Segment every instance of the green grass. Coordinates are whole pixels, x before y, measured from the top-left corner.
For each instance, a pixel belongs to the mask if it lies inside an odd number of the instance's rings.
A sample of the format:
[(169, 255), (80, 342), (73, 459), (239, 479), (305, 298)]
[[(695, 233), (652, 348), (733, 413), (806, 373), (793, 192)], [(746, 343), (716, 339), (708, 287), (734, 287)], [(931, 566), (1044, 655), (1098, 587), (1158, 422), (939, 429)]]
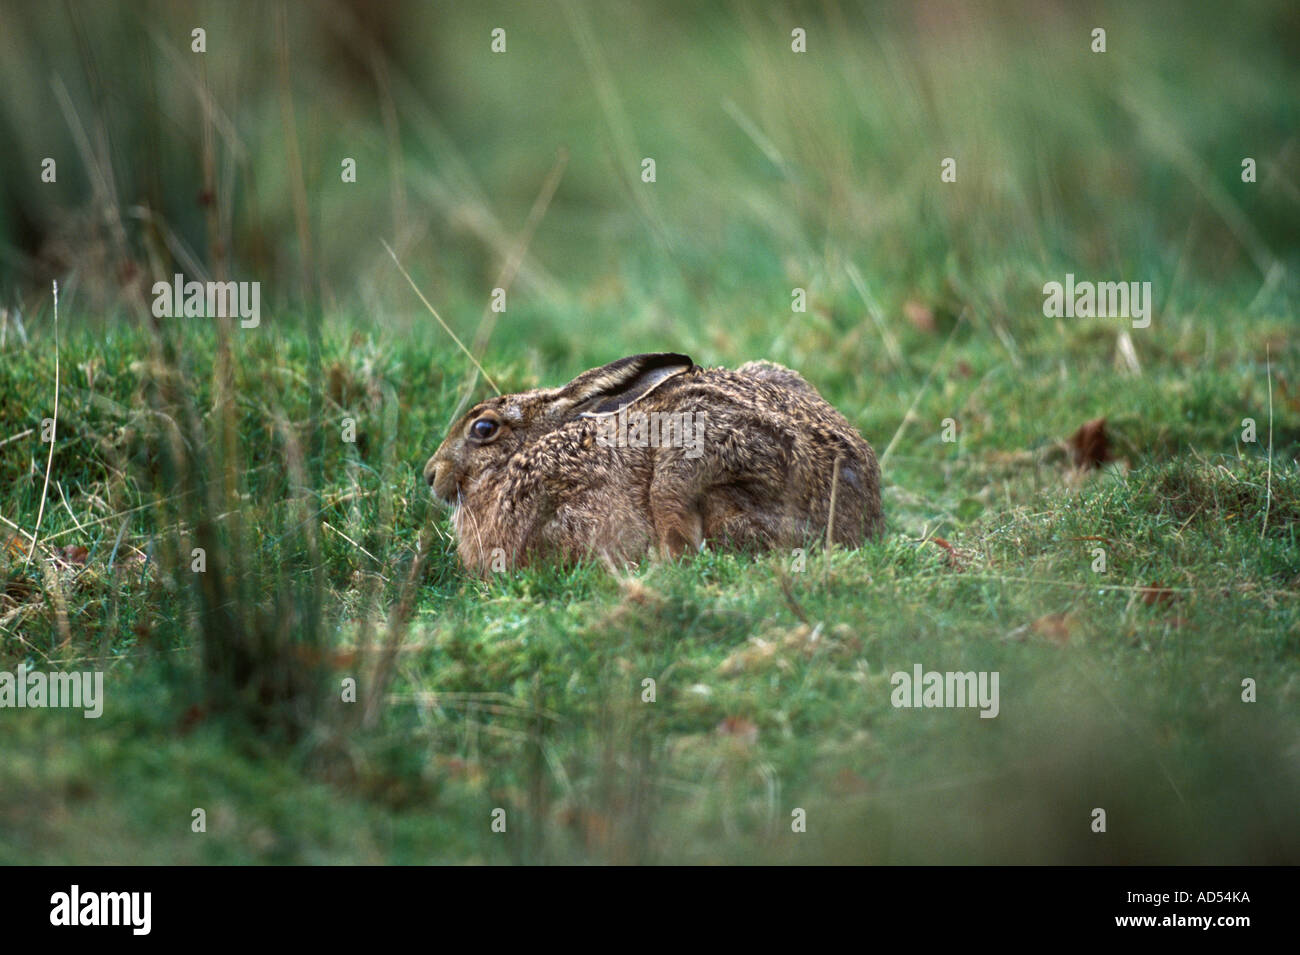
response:
[[(300, 288), (283, 157), (255, 149), (245, 171), (258, 190), (225, 196), (235, 214), (237, 265), (266, 284), (262, 327), (230, 330), (228, 366), (215, 322), (174, 319), (158, 333), (80, 274), (62, 282), (58, 432), (34, 561), (20, 538), (37, 526), (49, 450), (38, 431), (53, 407), (55, 338), (46, 278), (25, 291), (24, 335), (9, 321), (0, 350), (0, 442), (0, 474), (1, 560), (0, 670), (105, 667), (108, 707), (98, 722), (58, 711), (0, 711), (0, 862), (946, 862), (1295, 863), (1300, 857), (1300, 546), (1294, 196), (1285, 183), (1300, 90), (1275, 37), (1297, 29), (1285, 5), (1264, 3), (1232, 32), (1207, 11), (1164, 27), (1158, 13), (1106, 7), (1111, 53), (1086, 53), (1087, 22), (1060, 13), (1025, 22), (995, 7), (949, 31), (895, 9), (807, 11), (816, 53), (791, 63), (785, 17), (744, 12), (657, 24), (634, 13), (493, 10), (449, 13), (437, 23), (443, 73), (391, 48), (408, 208), (392, 208), (382, 111), (345, 105), (336, 125), (319, 120), (336, 75), (305, 40), (294, 84), (308, 169), (365, 141), (374, 152), (355, 196), (308, 174), (321, 304)], [(571, 156), (482, 361), (505, 390), (552, 384), (636, 350), (680, 350), (709, 365), (766, 357), (796, 367), (884, 453), (886, 536), (859, 549), (649, 561), (621, 580), (599, 565), (537, 568), (478, 582), (457, 567), (449, 522), (419, 478), (461, 399), (469, 364), (414, 298), (378, 242), (385, 237), (464, 341), (474, 340), (487, 297), (561, 144)], [(1154, 282), (1157, 309), (1150, 329), (1128, 329), (1137, 367), (1124, 360), (1119, 319), (1044, 319), (1041, 286), (1065, 276)], [(926, 669), (998, 671), (1001, 714), (891, 707), (891, 673)], [(1077, 471), (1065, 442), (1084, 421), (1105, 416), (1114, 462)], [(511, 54), (494, 62), (475, 40), (509, 16)], [(269, 74), (253, 103), (279, 117), (273, 58)], [(1240, 154), (1260, 159), (1260, 183), (1239, 182)], [(659, 182), (638, 182), (639, 156), (658, 157)], [(248, 138), (268, 120), (251, 106), (236, 122)], [(939, 183), (939, 159), (958, 156), (958, 184)], [(339, 701), (346, 676), (358, 678), (360, 703)], [(188, 569), (199, 541), (207, 547), (207, 575)], [(793, 287), (809, 290), (808, 312), (790, 312)], [(213, 57), (211, 83), (219, 90), (230, 64)], [(207, 834), (190, 832), (193, 808), (206, 809)], [(807, 810), (807, 833), (791, 833), (792, 809)], [(1107, 810), (1106, 834), (1089, 831), (1094, 808)], [(489, 828), (496, 807), (507, 810), (507, 834)], [(1257, 681), (1258, 702), (1241, 702), (1244, 678)], [(141, 262), (159, 252), (132, 232)]]

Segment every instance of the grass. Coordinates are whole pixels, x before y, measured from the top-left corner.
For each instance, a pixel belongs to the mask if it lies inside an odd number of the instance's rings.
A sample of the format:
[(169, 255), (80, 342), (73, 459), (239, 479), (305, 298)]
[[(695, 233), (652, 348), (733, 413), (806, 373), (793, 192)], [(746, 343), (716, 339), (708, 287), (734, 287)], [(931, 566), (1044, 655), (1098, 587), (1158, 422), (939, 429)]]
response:
[[(46, 475), (40, 422), (53, 406), (54, 338), (47, 293), (26, 291), (21, 334), (11, 309), (0, 341), (0, 540), (0, 668), (106, 669), (106, 715), (6, 709), (0, 749), (0, 862), (946, 862), (1295, 863), (1300, 853), (1294, 806), (1300, 772), (1300, 489), (1295, 276), (1294, 196), (1277, 173), (1294, 149), (1295, 71), (1269, 71), (1293, 22), (1273, 3), (1231, 33), (1208, 12), (1158, 30), (1156, 13), (1106, 7), (1111, 53), (1087, 54), (1087, 24), (1058, 12), (1020, 28), (1002, 8), (972, 7), (949, 29), (888, 7), (871, 30), (835, 4), (807, 14), (817, 54), (790, 63), (785, 19), (758, 11), (660, 23), (563, 4), (551, 11), (449, 12), (438, 24), (441, 57), (456, 93), (395, 46), (387, 49), (396, 147), (378, 110), (341, 107), (337, 128), (318, 119), (337, 75), (289, 22), (304, 165), (316, 272), (297, 289), (296, 215), (282, 157), (254, 148), (238, 168), (257, 189), (222, 192), (244, 275), (264, 280), (264, 320), (257, 330), (192, 319), (153, 326), (81, 269), (61, 284), (59, 420), (37, 553), (26, 562)], [(458, 570), (448, 521), (419, 478), (463, 395), (471, 365), (420, 305), (378, 240), (384, 238), (465, 343), (484, 330), (481, 315), (561, 147), (570, 153), (481, 361), (504, 390), (550, 385), (625, 353), (678, 349), (709, 365), (765, 357), (799, 368), (884, 454), (887, 535), (858, 549), (649, 562), (619, 579), (598, 565), (538, 568), (481, 582)], [(1064, 275), (1154, 282), (1158, 309), (1144, 331), (1115, 319), (1044, 319), (1041, 286)], [(1000, 715), (892, 707), (890, 675), (915, 666), (1000, 673)], [(357, 146), (385, 142), (353, 196), (325, 184), (310, 164)], [(1077, 469), (1066, 441), (1084, 422), (1104, 416), (1113, 460), (1099, 469)], [(485, 61), (488, 29), (509, 12), (511, 54)], [(131, 233), (133, 257), (168, 276), (171, 260)], [(1239, 183), (1240, 151), (1258, 152), (1260, 183)], [(279, 117), (285, 91), (269, 79), (257, 104)], [(213, 57), (208, 83), (227, 96), (230, 65)], [(405, 207), (389, 203), (393, 166), (404, 168)], [(250, 107), (235, 124), (252, 141), (264, 113)], [(658, 157), (658, 182), (639, 182), (639, 156)], [(939, 159), (958, 157), (958, 183), (939, 183)], [(171, 215), (200, 248), (207, 225)], [(340, 701), (343, 678), (358, 679), (358, 704)], [(793, 287), (808, 289), (808, 312), (791, 312)], [(192, 547), (205, 547), (206, 573), (191, 572)], [(72, 85), (87, 122), (103, 115)], [(807, 811), (807, 833), (791, 833), (793, 809)], [(206, 810), (207, 833), (191, 832), (193, 809)], [(1107, 810), (1106, 834), (1089, 830), (1097, 807)], [(546, 96), (519, 95), (544, 75)], [(1198, 71), (1208, 55), (1232, 69)]]

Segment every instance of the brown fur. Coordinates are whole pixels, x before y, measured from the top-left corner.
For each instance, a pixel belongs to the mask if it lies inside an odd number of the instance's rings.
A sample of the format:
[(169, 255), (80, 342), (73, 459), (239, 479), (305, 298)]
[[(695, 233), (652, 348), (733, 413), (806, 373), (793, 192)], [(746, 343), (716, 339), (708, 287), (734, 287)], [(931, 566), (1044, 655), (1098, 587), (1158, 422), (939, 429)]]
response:
[[(696, 367), (686, 355), (636, 355), (584, 373), (565, 386), (497, 397), (478, 404), (459, 420), (423, 470), (436, 495), (455, 506), (453, 517), (460, 558), (467, 569), (481, 574), (538, 560), (570, 561), (603, 556), (620, 563), (635, 561), (654, 551), (671, 558), (708, 545), (747, 549), (796, 548), (826, 535), (834, 482), (833, 542), (853, 547), (883, 531), (879, 468), (873, 450), (851, 424), (794, 371), (769, 362), (751, 362), (736, 370)], [(601, 444), (602, 421), (620, 410), (707, 415), (697, 458), (688, 447), (620, 447)], [(481, 419), (496, 427), (486, 441), (471, 431)]]

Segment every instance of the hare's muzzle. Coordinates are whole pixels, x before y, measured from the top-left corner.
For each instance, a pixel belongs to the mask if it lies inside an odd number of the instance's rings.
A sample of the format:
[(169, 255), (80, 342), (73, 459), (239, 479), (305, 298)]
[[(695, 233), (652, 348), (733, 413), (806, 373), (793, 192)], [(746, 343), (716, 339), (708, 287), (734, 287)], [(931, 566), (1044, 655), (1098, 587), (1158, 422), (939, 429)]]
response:
[(432, 489), (435, 496), (449, 503), (455, 503), (457, 495), (457, 489), (451, 461), (441, 460), (435, 455), (427, 461), (422, 472), (426, 481)]

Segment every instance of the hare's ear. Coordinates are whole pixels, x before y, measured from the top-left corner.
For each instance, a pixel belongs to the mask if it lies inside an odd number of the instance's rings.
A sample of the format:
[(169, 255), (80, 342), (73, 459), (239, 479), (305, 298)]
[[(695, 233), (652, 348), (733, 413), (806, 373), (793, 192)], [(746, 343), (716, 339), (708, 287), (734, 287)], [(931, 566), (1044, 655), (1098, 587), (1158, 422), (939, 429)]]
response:
[(611, 414), (645, 396), (671, 377), (689, 371), (694, 365), (692, 359), (685, 355), (670, 353), (655, 353), (627, 357), (584, 373), (559, 390), (552, 404), (553, 411), (568, 415), (595, 416)]

